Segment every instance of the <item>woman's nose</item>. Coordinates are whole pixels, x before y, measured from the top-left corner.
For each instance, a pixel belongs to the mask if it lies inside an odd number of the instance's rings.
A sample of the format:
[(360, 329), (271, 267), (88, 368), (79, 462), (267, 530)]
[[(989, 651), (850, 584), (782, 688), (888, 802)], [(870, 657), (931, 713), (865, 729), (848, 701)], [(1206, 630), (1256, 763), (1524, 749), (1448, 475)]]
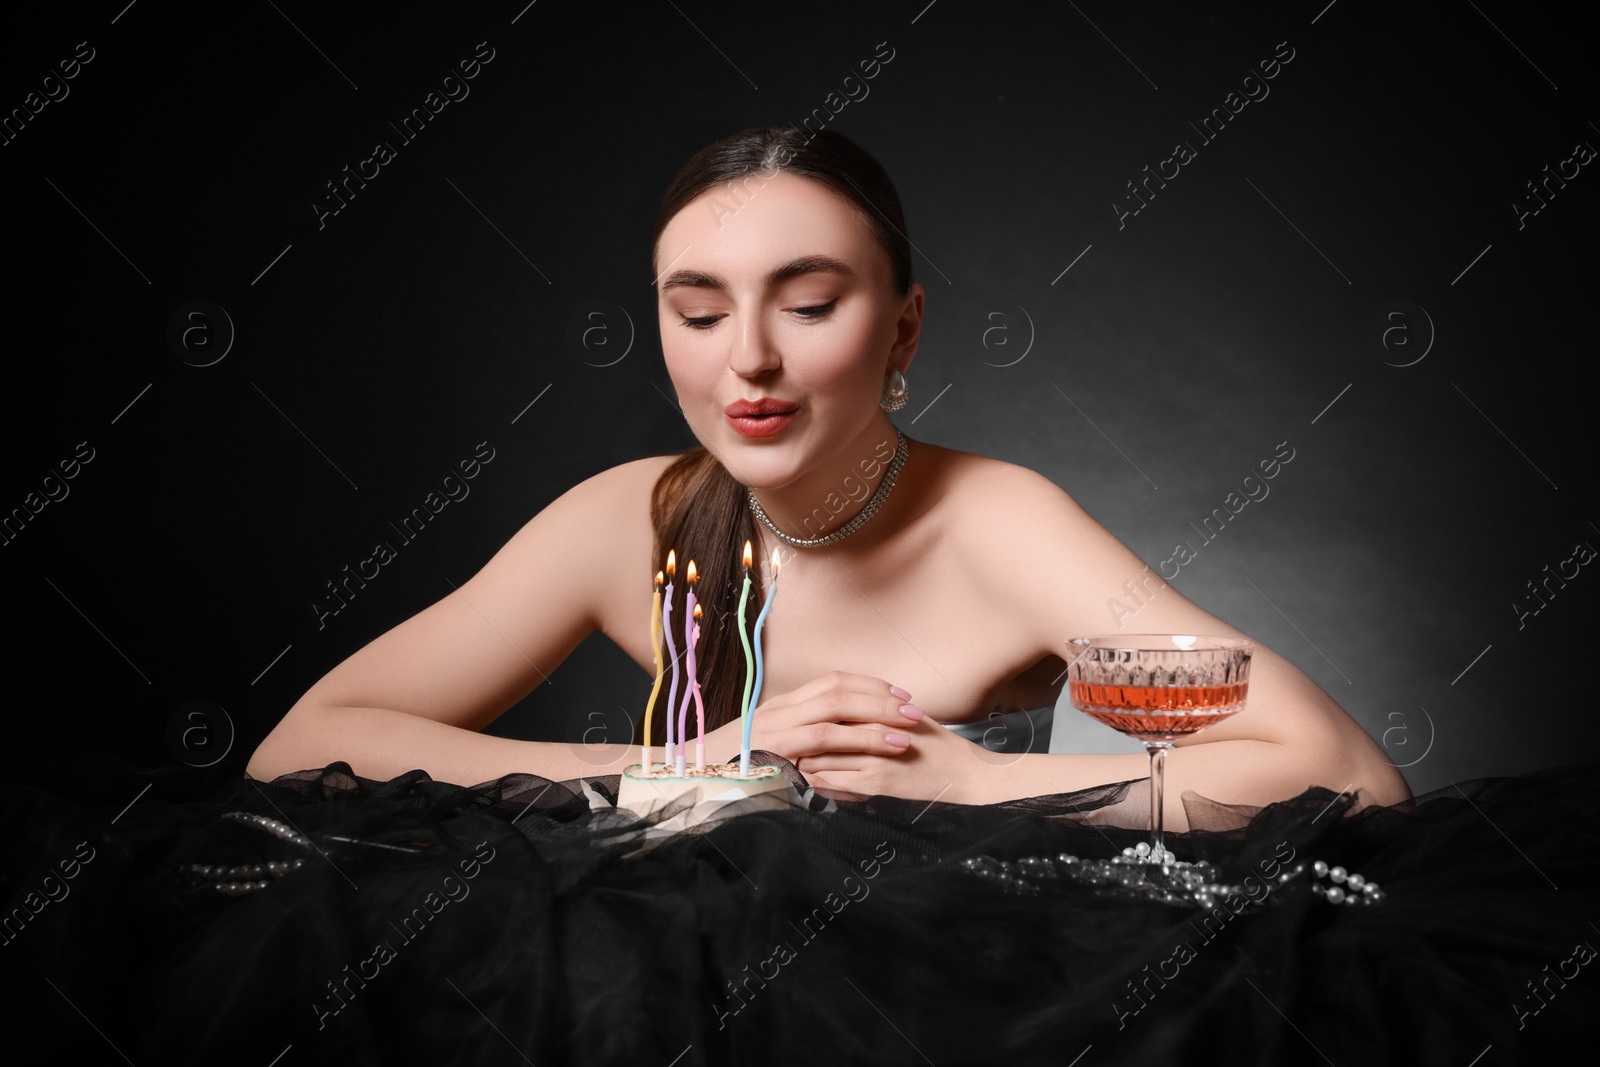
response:
[(782, 364), (770, 335), (758, 315), (743, 316), (733, 335), (729, 357), (730, 367), (740, 376), (750, 377), (769, 372)]

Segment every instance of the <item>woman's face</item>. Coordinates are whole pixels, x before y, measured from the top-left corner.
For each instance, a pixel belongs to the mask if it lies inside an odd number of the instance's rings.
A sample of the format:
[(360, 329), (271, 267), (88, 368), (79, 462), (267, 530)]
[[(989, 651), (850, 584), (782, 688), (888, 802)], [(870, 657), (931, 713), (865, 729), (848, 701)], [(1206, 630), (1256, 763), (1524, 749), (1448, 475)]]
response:
[[(889, 367), (906, 368), (915, 352), (922, 305), (920, 285), (904, 296), (894, 293), (888, 254), (849, 202), (818, 182), (782, 171), (710, 190), (685, 206), (665, 227), (657, 247), (659, 325), (665, 361), (687, 419), (696, 436), (740, 481), (757, 488), (782, 488), (820, 467), (855, 464), (847, 453), (860, 448), (864, 438), (883, 431), (879, 399)], [(727, 409), (737, 402), (771, 398), (788, 414), (741, 417)]]

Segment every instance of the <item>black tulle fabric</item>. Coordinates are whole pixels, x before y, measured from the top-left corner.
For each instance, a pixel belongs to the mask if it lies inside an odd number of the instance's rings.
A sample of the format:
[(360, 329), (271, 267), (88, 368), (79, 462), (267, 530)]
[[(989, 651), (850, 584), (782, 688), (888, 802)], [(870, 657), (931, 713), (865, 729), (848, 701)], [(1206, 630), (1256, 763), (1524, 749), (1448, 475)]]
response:
[[(1595, 849), (1600, 805), (1593, 765), (1460, 783), (1391, 810), (1319, 789), (1258, 811), (1185, 798), (1195, 831), (1168, 837), (1175, 853), (1257, 875), (1275, 857), (1342, 865), (1382, 885), (1382, 904), (1332, 906), (1298, 877), (1236, 913), (1143, 902), (1057, 879), (1006, 887), (962, 862), (1069, 854), (1102, 858), (1143, 838), (1144, 781), (990, 806), (805, 795), (805, 806), (748, 812), (687, 831), (649, 835), (649, 822), (595, 805), (615, 795), (615, 776), (560, 783), (524, 774), (464, 789), (412, 772), (386, 782), (359, 778), (344, 763), (255, 784), (237, 768), (142, 770), (85, 751), (26, 749), (0, 789), (7, 927), (0, 948), (13, 1041), (33, 1032), (61, 1063), (514, 1064), (996, 1063), (1467, 1064), (1539, 1063), (1587, 1048), (1586, 1023), (1600, 1007)], [(258, 892), (231, 899), (186, 874), (187, 866), (260, 863), (307, 856), (307, 863)], [(239, 810), (287, 821), (319, 843), (321, 856), (226, 817)]]

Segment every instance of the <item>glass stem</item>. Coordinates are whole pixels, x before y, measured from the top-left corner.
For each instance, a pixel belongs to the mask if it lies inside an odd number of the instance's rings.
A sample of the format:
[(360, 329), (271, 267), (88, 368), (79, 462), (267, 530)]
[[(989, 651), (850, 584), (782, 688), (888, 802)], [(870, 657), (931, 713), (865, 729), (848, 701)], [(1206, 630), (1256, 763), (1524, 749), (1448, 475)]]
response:
[(1158, 862), (1164, 849), (1164, 767), (1167, 750), (1171, 747), (1170, 743), (1152, 743), (1146, 742), (1150, 765), (1151, 829)]

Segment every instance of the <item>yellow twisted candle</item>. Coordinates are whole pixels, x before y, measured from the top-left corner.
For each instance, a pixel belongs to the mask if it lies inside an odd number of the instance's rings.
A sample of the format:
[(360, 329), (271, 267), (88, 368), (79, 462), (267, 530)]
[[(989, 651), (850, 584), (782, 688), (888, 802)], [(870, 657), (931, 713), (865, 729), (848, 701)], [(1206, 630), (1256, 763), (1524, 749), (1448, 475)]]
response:
[(665, 670), (663, 651), (662, 596), (663, 573), (658, 571), (654, 581), (654, 591), (651, 622), (652, 640), (656, 673), (645, 716), (640, 770), (647, 775), (651, 768), (653, 711), (661, 688)]

